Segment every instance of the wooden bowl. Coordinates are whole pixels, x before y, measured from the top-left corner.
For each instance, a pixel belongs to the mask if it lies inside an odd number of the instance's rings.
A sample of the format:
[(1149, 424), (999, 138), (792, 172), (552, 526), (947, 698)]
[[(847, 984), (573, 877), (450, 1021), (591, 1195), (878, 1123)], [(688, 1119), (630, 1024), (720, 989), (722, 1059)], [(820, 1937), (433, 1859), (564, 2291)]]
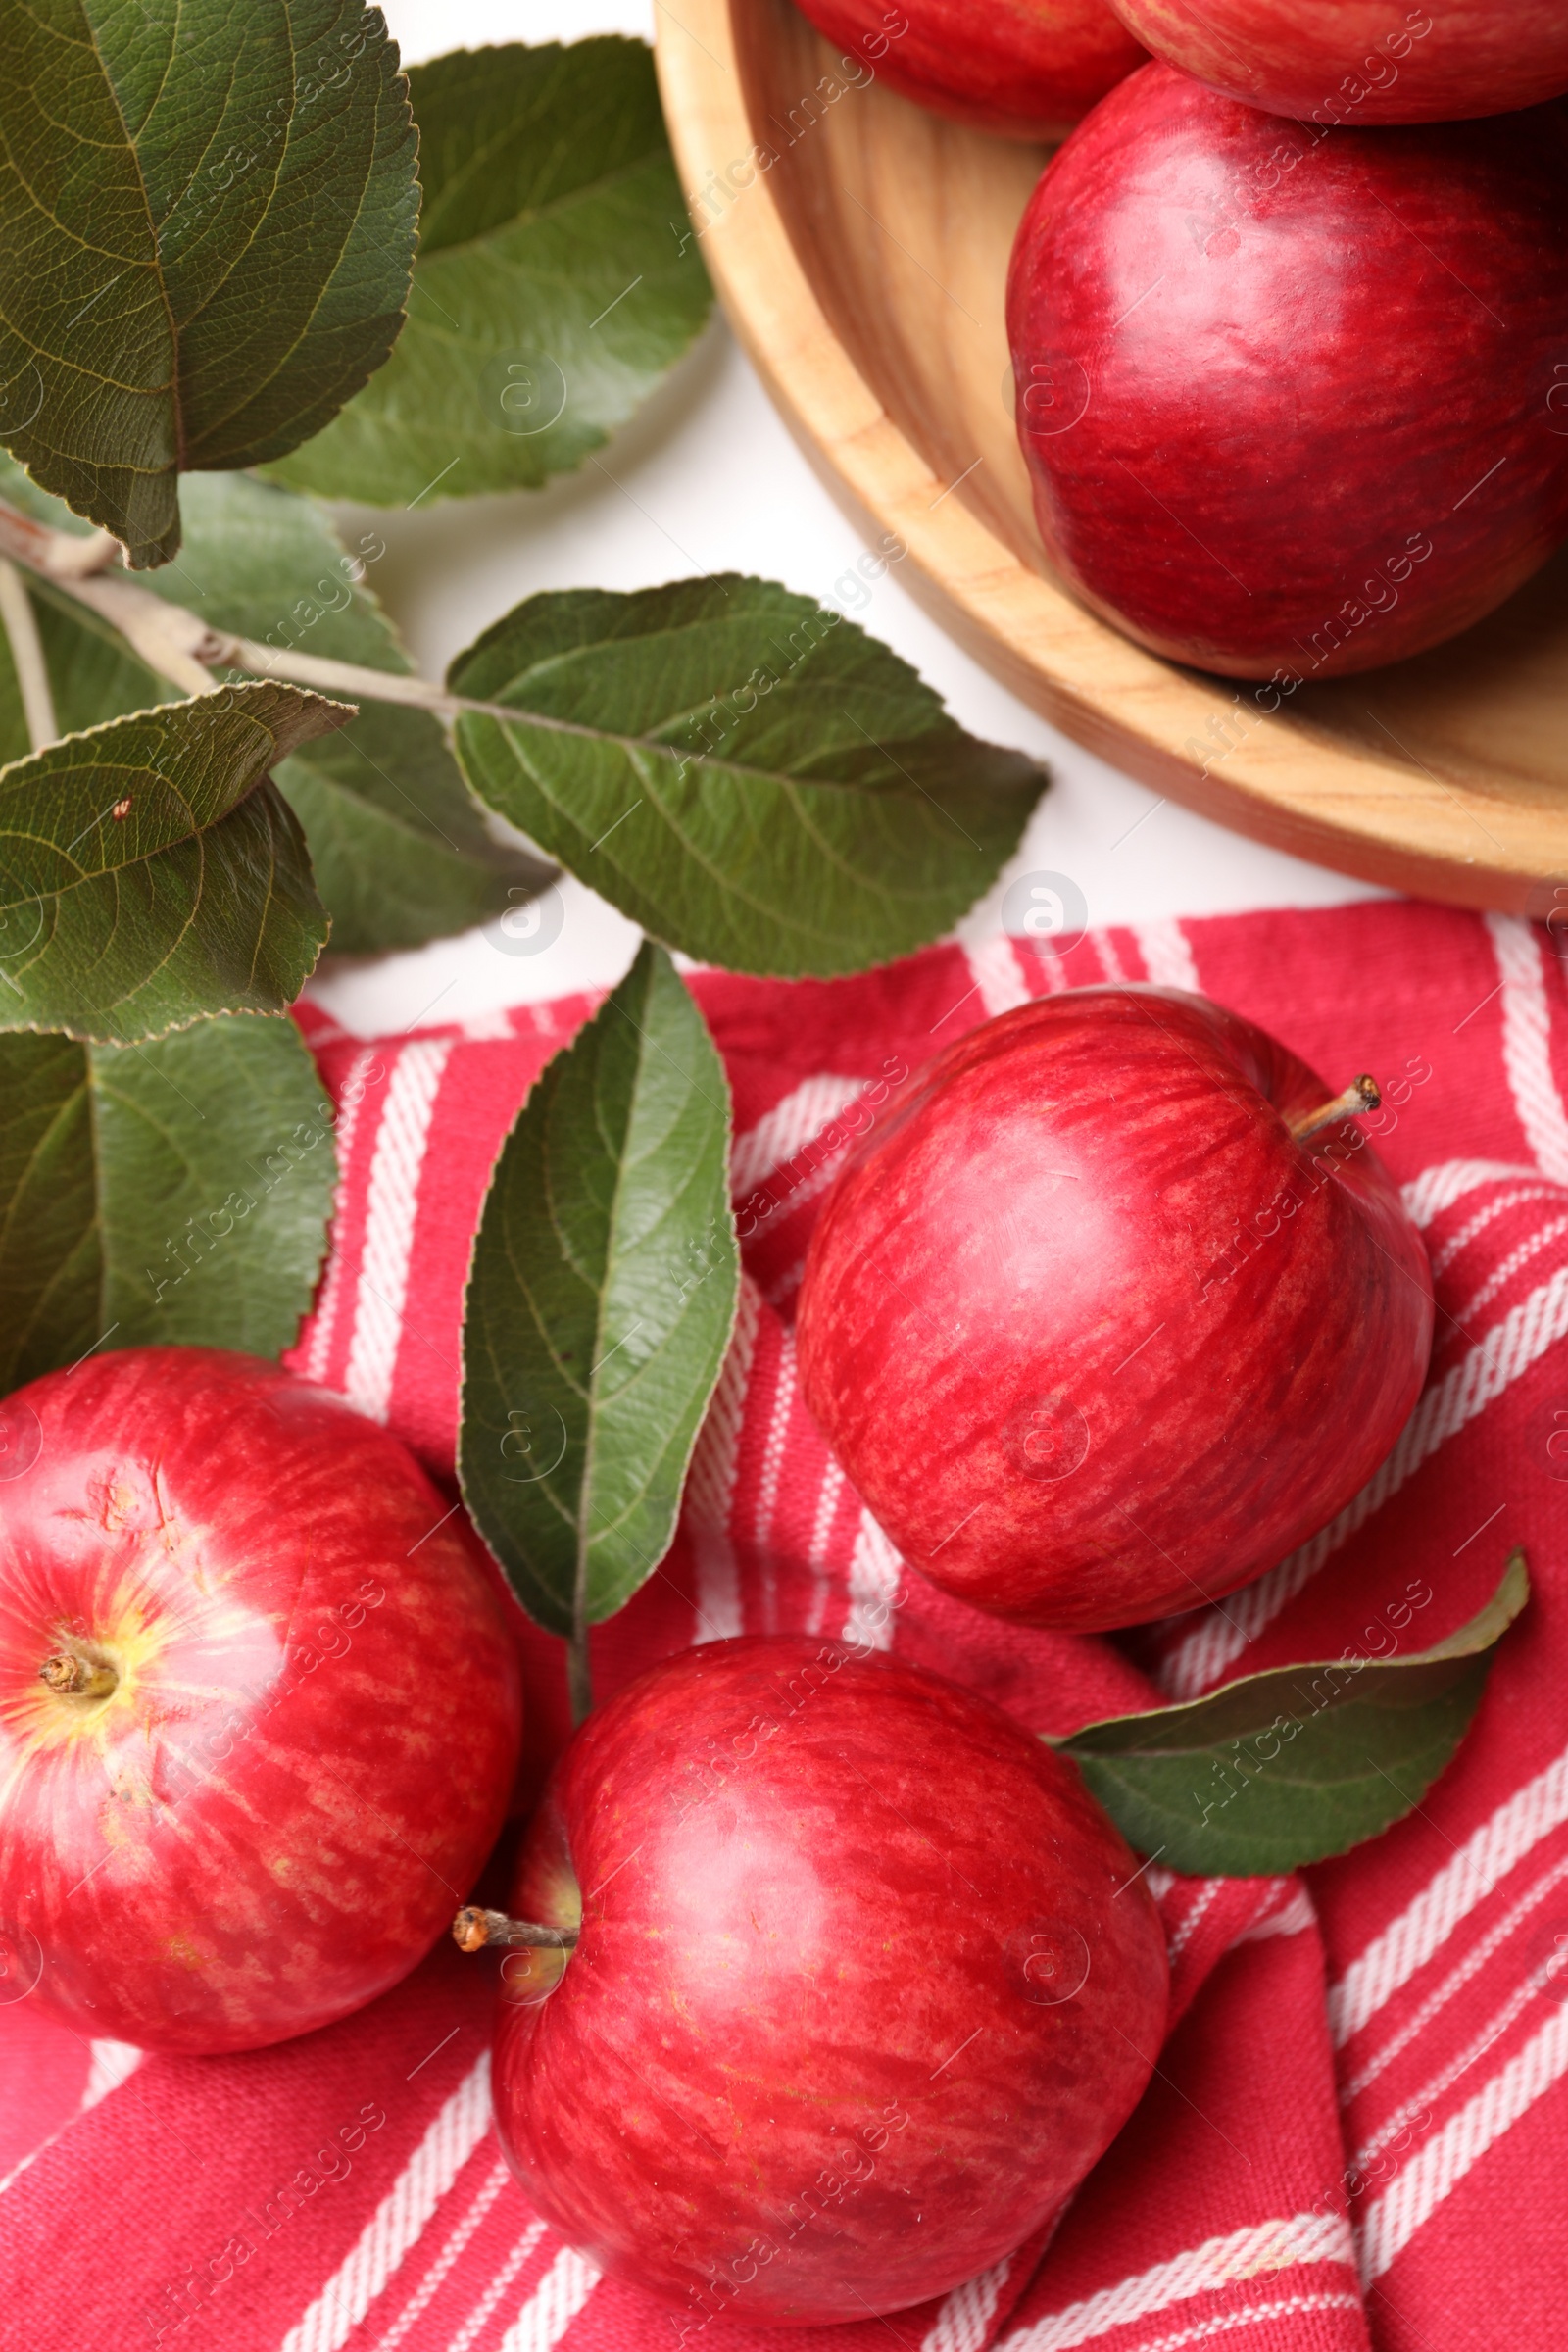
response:
[(1047, 152), (974, 133), (911, 106), (875, 80), (847, 87), (835, 52), (785, 0), (659, 0), (660, 83), (685, 191), (728, 318), (805, 447), (863, 528), (903, 538), (941, 621), (1030, 706), (1116, 765), (1230, 827), (1351, 874), (1443, 901), (1544, 915), (1568, 900), (1568, 551), (1488, 620), (1430, 655), (1355, 677), (1299, 689), (1278, 716), (1240, 712), (1237, 685), (1161, 661), (1088, 612), (1053, 576), (1038, 542), (1013, 419), (1003, 300), (1011, 237)]

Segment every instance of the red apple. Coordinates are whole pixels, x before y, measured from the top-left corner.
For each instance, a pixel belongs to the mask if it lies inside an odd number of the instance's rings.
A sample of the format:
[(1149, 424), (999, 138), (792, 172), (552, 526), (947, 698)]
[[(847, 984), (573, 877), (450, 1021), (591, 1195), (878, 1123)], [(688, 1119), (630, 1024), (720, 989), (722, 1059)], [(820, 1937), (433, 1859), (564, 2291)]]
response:
[(810, 1246), (800, 1306), (798, 1349), (806, 1399), (852, 1480), (909, 1564), (968, 1602), (1021, 1622), (1078, 1630), (1118, 1626), (1200, 1605), (1265, 1570), (1333, 1516), (1387, 1454), (1420, 1392), (1434, 1314), (1426, 1254), (1394, 1185), (1357, 1129), (1343, 1118), (1299, 1141), (1332, 1090), (1252, 1024), (1184, 992), (1125, 985), (1063, 991), (987, 1022), (938, 1057), (899, 1111), (867, 1133), (827, 1198)]
[(401, 1444), (336, 1399), (255, 1358), (201, 1348), (141, 1348), (97, 1357), (24, 1387), (0, 1408), (0, 1930), (14, 1993), (31, 1977), (33, 2001), (77, 2031), (185, 2054), (247, 2049), (333, 2022), (397, 1983), (435, 1941), (493, 1842), (505, 1813), (521, 1734), (516, 1653), (490, 1580), (436, 1490)]
[(1093, 608), (1158, 652), (1213, 670), (1271, 680), (1258, 705), (1269, 712), (1302, 680), (1383, 664), (1449, 638), (1503, 601), (1568, 534), (1568, 110), (1553, 107), (1490, 122), (1364, 132), (1290, 124), (1218, 96), (1166, 65), (1150, 65), (1110, 95), (1047, 168), (1021, 222), (1008, 278), (1008, 323), (1023, 446), (1041, 533), (1053, 562)]
[(1052, 2213), (1102, 2152), (1142, 2093), (1164, 2028), (1167, 1960), (1156, 1913), (1122, 1840), (1068, 1766), (995, 1706), (928, 1673), (842, 1642), (781, 1637), (717, 1642), (664, 1661), (592, 1716), (560, 1761), (522, 1856), (514, 1905), (533, 1923), (581, 1932), (572, 1953), (509, 1952), (493, 2066), (498, 2132), (531, 2203), (604, 2269), (686, 2306), (689, 2336), (713, 2317), (797, 2325), (895, 2311), (945, 2291), (1006, 2254)]
[(1373, 125), (1460, 120), (1525, 109), (1568, 90), (1568, 13), (1558, 0), (1440, 0), (1435, 10), (1402, 8), (1386, 0), (1111, 0), (1116, 12), (1147, 48), (1223, 93), (1275, 114), (1322, 124)]
[(957, 121), (1008, 137), (1035, 140), (1058, 138), (1147, 55), (1102, 0), (802, 0), (805, 15), (833, 42), (900, 94)]

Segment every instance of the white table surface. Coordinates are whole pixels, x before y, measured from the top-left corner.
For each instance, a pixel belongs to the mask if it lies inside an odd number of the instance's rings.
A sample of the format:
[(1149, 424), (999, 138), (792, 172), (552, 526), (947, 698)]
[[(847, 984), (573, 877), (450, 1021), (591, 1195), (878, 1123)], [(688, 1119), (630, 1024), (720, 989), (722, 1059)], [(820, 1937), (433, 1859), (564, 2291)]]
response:
[[(425, 674), (438, 676), (451, 657), (513, 605), (537, 590), (580, 585), (629, 590), (704, 571), (741, 570), (769, 576), (825, 603), (865, 545), (807, 463), (721, 321), (716, 320), (648, 407), (606, 452), (618, 487), (591, 468), (532, 492), (373, 515), (388, 544), (375, 583)], [(1006, 876), (960, 928), (966, 935), (997, 928), (996, 904), (1011, 873), (1044, 869), (1075, 879), (1095, 924), (1262, 907), (1318, 906), (1382, 895), (1357, 882), (1235, 836), (1156, 795), (1071, 742), (1013, 697), (946, 635), (891, 572), (854, 616), (909, 660), (973, 733), (1046, 758), (1055, 777)], [(310, 992), (355, 1032), (370, 1036), (431, 1020), (461, 1019), (618, 978), (636, 950), (634, 926), (569, 878), (561, 885), (567, 915), (556, 943), (532, 957), (500, 954), (480, 932), (369, 961), (330, 960)], [(386, 18), (407, 61), (506, 40), (572, 40), (607, 30), (652, 37), (654, 0), (384, 0)]]

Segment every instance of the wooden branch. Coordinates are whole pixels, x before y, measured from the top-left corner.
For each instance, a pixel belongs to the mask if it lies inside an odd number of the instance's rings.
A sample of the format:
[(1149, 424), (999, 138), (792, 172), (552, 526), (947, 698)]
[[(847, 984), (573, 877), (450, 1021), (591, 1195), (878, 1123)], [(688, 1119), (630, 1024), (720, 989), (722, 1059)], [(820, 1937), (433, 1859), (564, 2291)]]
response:
[[(600, 743), (610, 739), (643, 746), (643, 739), (610, 734), (607, 730), (523, 709), (463, 697), (420, 677), (275, 648), (215, 629), (186, 609), (123, 577), (83, 570), (75, 536), (49, 530), (0, 499), (0, 558), (9, 558), (106, 619), (155, 672), (193, 696), (215, 687), (214, 670), (225, 667), (304, 685), (345, 700), (368, 700), (422, 709), (444, 719), (473, 712)], [(705, 756), (691, 755), (695, 766)]]
[(24, 717), (32, 750), (36, 753), (60, 737), (52, 692), (35, 613), (28, 594), (15, 564), (0, 556), (0, 616), (9, 642)]

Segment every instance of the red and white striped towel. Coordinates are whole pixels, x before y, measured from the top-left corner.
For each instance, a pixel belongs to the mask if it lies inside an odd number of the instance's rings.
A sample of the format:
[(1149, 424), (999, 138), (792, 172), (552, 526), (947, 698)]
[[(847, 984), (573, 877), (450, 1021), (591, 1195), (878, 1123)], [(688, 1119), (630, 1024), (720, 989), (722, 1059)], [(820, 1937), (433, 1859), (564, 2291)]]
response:
[[(1036, 962), (1002, 940), (840, 983), (784, 985), (701, 973), (691, 983), (727, 1059), (736, 1097), (736, 1194), (749, 1202), (744, 1308), (670, 1557), (636, 1601), (594, 1640), (601, 1694), (652, 1657), (712, 1634), (788, 1628), (861, 1633), (976, 1684), (1044, 1731), (1148, 1701), (1147, 1670), (1173, 1695), (1265, 1664), (1436, 1640), (1479, 1606), (1515, 1544), (1528, 1548), (1537, 1598), (1503, 1650), (1463, 1754), (1416, 1814), (1370, 1847), (1293, 1882), (1156, 1880), (1175, 1960), (1176, 2019), (1149, 2095), (1055, 2233), (932, 2307), (808, 2337), (836, 2350), (1166, 2352), (1232, 2339), (1258, 2352), (1492, 2352), (1559, 2340), (1568, 2278), (1568, 1979), (1546, 1969), (1568, 1935), (1568, 972), (1547, 936), (1517, 919), (1380, 904), (1095, 932), (1061, 962)], [(1365, 1066), (1396, 1083), (1381, 1144), (1432, 1247), (1441, 1311), (1431, 1382), (1391, 1461), (1334, 1525), (1241, 1596), (1125, 1642), (1018, 1633), (976, 1617), (907, 1574), (830, 1459), (799, 1401), (789, 1322), (811, 1216), (847, 1132), (834, 1120), (861, 1089), (1033, 992), (1112, 975), (1198, 987), (1268, 1026), (1335, 1082)], [(80, 2041), (19, 2005), (0, 2011), (0, 2240), (7, 2258), (0, 2343), (17, 2349), (202, 2342), (220, 2352), (675, 2352), (671, 2314), (595, 2274), (534, 2218), (500, 2163), (486, 2109), (487, 1968), (443, 1947), (398, 1991), (334, 2031), (246, 2058), (182, 2063)], [(302, 1012), (341, 1116), (342, 1178), (329, 1272), (294, 1362), (407, 1437), (440, 1477), (451, 1477), (462, 1277), (489, 1165), (529, 1084), (591, 1007), (585, 999), (368, 1047)], [(526, 1630), (534, 1779), (564, 1733), (564, 1687), (557, 1645)], [(742, 2316), (711, 2330), (711, 2352), (781, 2352), (800, 2335), (747, 2329)]]

